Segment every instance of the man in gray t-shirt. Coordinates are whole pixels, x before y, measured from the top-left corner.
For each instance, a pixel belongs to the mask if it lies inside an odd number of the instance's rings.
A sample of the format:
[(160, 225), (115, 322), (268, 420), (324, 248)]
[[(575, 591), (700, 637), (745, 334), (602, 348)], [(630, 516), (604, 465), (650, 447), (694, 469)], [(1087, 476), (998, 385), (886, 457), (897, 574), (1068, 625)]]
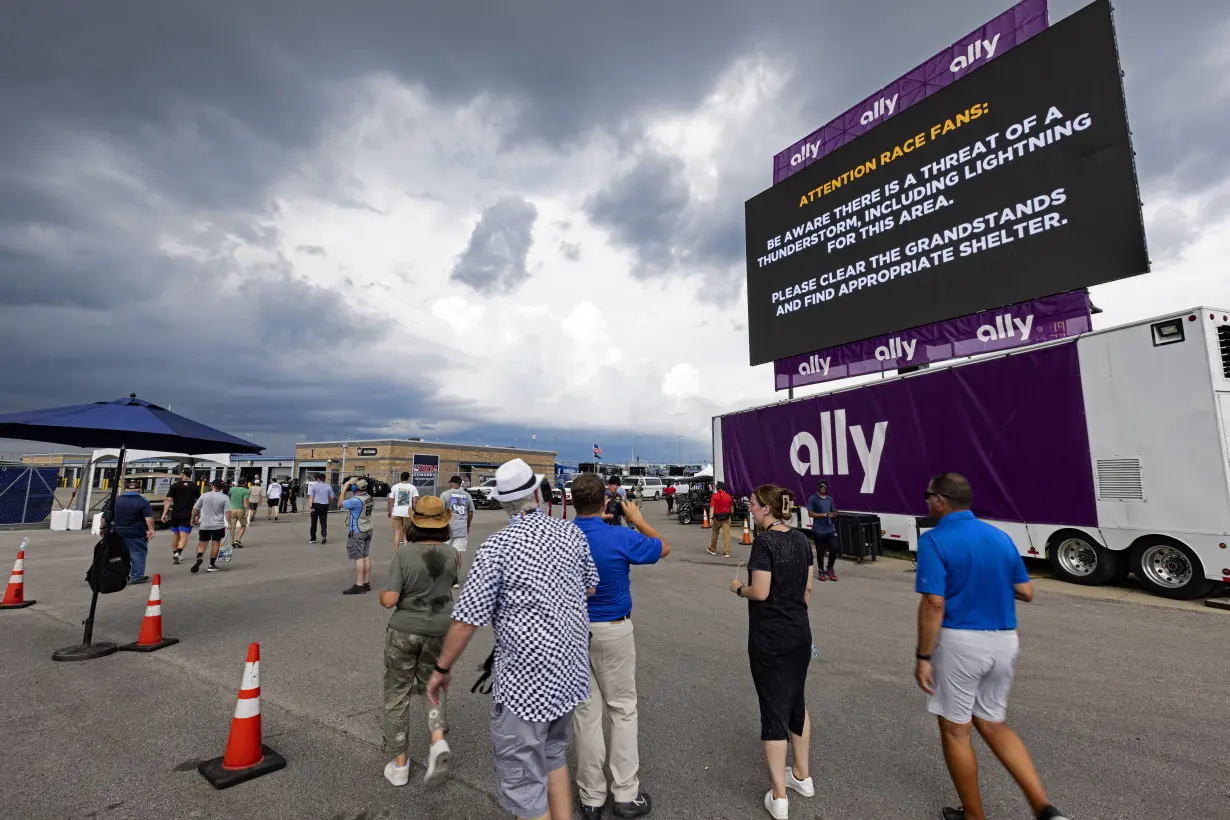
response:
[(327, 543), (327, 520), (330, 502), (336, 497), (333, 487), (320, 476), (317, 480), (308, 485), (307, 492), (311, 510), (309, 543), (316, 543), (316, 538), (318, 523), (320, 530), (322, 543)]
[(454, 476), (449, 480), (450, 489), (441, 494), (440, 498), (444, 505), (452, 514), (450, 522), (451, 534), (450, 544), (460, 552), (466, 551), (468, 544), (468, 534), (474, 514), (475, 508), (472, 497), (469, 493), (461, 488), (461, 480), (459, 476)]
[(216, 562), (224, 535), (231, 519), (231, 506), (229, 497), (223, 490), (225, 486), (224, 481), (218, 480), (212, 483), (212, 491), (201, 496), (194, 504), (191, 524), (195, 526), (199, 525), (199, 540), (195, 562), (191, 569), (191, 573), (197, 573), (201, 566), (206, 545), (211, 544), (210, 564), (206, 572), (217, 572)]

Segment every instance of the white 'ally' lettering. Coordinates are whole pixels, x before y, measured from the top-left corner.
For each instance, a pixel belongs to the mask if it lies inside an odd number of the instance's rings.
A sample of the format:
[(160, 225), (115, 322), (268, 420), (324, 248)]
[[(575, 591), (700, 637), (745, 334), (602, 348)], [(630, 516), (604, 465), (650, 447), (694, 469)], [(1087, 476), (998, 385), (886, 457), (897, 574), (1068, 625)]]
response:
[(820, 441), (810, 432), (803, 431), (796, 434), (791, 442), (789, 455), (791, 464), (798, 475), (850, 475), (847, 441), (848, 436), (863, 470), (863, 478), (860, 493), (866, 494), (873, 493), (885, 444), (888, 421), (874, 422), (870, 445), (861, 425), (847, 425), (845, 409), (820, 412)]
[(1030, 314), (1023, 319), (1017, 319), (1008, 314), (1001, 314), (996, 316), (994, 325), (981, 325), (976, 332), (977, 339), (985, 343), (1011, 338), (1016, 335), (1014, 329), (1019, 330), (1022, 342), (1028, 342), (1031, 332), (1034, 315)]
[(990, 60), (994, 55), (1001, 34), (996, 34), (990, 41), (978, 39), (967, 47), (967, 54), (959, 55), (949, 64), (951, 73), (957, 73), (969, 67), (979, 59)]

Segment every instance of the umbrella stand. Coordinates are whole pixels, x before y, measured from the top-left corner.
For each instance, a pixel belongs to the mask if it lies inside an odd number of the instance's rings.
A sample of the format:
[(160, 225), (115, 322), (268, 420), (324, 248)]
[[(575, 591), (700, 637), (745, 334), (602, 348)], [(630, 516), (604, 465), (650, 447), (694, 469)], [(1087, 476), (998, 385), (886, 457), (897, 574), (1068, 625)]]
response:
[[(56, 650), (52, 656), (53, 661), (72, 662), (97, 659), (117, 652), (117, 644), (113, 642), (92, 642), (94, 622), (99, 595), (96, 583), (92, 593), (89, 615), (84, 622), (83, 640), (81, 644)], [(117, 463), (116, 477), (112, 486), (107, 506), (104, 510), (104, 522), (108, 528), (113, 525), (115, 504), (119, 485), (123, 478), (127, 446), (121, 445)], [(100, 571), (99, 559), (105, 552), (97, 549), (93, 566), (93, 577), (98, 579)], [(111, 522), (107, 521), (107, 510), (111, 513)], [(107, 538), (107, 530), (103, 529), (102, 537)]]

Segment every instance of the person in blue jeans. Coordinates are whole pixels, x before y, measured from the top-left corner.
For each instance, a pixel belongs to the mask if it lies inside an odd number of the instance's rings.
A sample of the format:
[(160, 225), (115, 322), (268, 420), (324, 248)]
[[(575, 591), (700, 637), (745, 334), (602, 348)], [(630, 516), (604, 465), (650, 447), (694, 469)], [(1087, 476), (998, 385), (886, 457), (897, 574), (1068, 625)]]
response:
[[(833, 520), (838, 511), (834, 500), (828, 493), (828, 484), (824, 480), (817, 483), (816, 493), (810, 496), (807, 507), (811, 520), (811, 525), (815, 543), (816, 557), (816, 578), (820, 581), (830, 580), (836, 582), (838, 579), (834, 570), (839, 547), (838, 538)], [(827, 551), (828, 557), (826, 572), (824, 556)]]
[(149, 502), (140, 492), (142, 479), (127, 479), (125, 483), (126, 492), (117, 496), (112, 514), (111, 521), (115, 533), (124, 539), (130, 554), (131, 566), (130, 584), (138, 584), (149, 581), (149, 577), (144, 574), (148, 550), (149, 540), (154, 537), (155, 531), (152, 507)]

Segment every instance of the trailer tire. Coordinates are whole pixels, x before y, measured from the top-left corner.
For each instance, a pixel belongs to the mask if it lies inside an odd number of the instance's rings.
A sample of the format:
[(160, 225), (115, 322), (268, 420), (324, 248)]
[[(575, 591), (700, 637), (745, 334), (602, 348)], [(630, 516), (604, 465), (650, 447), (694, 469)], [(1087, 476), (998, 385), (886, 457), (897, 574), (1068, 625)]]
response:
[(691, 524), (693, 521), (692, 513), (688, 510), (684, 509), (679, 512), (678, 517), (679, 523), (686, 525)]
[(1192, 550), (1179, 542), (1163, 538), (1148, 538), (1137, 542), (1131, 551), (1131, 565), (1133, 574), (1144, 587), (1155, 594), (1170, 599), (1187, 600), (1208, 596), (1216, 586), (1216, 582), (1205, 578), (1202, 563)]
[(1055, 535), (1048, 549), (1048, 559), (1056, 575), (1062, 580), (1080, 585), (1093, 586), (1105, 585), (1113, 580), (1120, 570), (1123, 556), (1095, 542), (1092, 538), (1078, 531), (1066, 531)]

